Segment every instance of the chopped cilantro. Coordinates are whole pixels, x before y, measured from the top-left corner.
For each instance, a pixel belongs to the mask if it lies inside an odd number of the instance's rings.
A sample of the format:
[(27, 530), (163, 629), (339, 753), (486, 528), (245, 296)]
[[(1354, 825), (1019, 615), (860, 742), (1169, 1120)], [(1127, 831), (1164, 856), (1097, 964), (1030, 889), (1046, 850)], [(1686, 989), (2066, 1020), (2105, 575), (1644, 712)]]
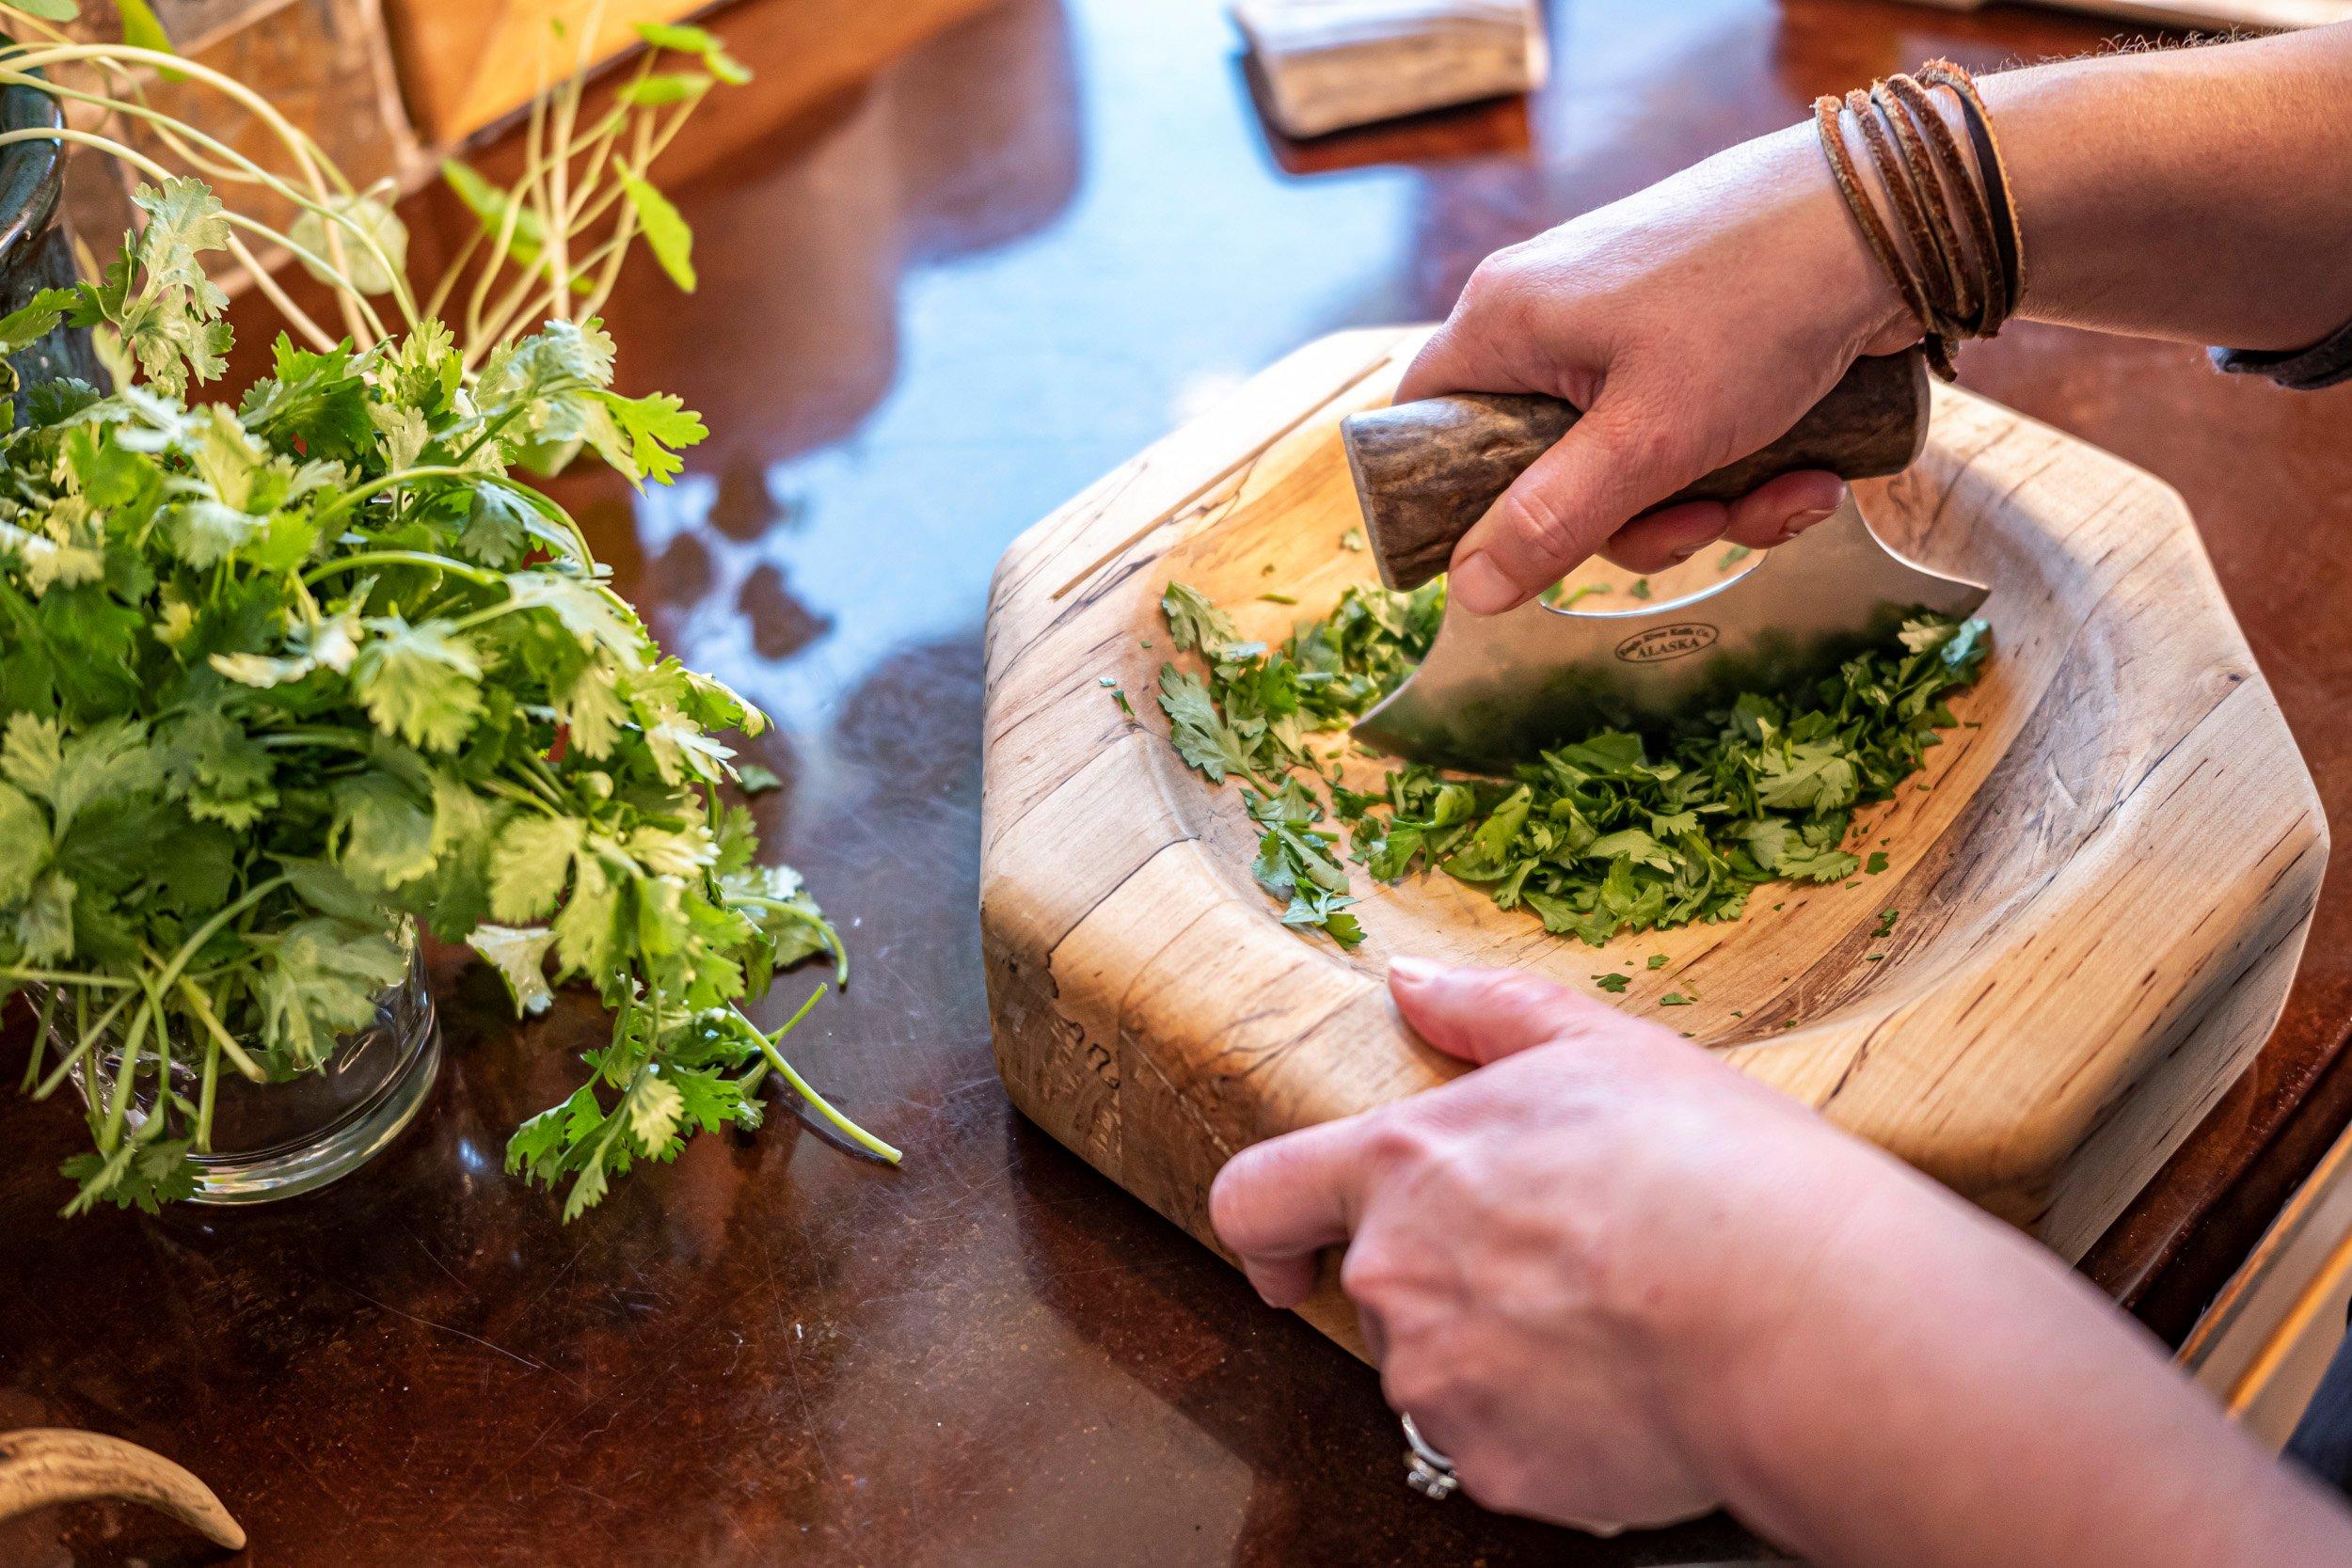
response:
[(1601, 731), (1565, 738), (1503, 779), (1454, 776), (1417, 763), (1391, 767), (1378, 789), (1359, 792), (1327, 777), (1310, 736), (1343, 727), (1392, 688), (1427, 651), (1443, 610), (1442, 578), (1408, 594), (1353, 585), (1321, 622), (1306, 622), (1278, 646), (1238, 641), (1232, 621), (1201, 594), (1171, 582), (1162, 602), (1173, 638), (1206, 666), (1200, 673), (1166, 666), (1159, 694), (1179, 754), (1214, 782), (1239, 775), (1257, 802), (1284, 802), (1273, 816), (1253, 805), (1262, 834), (1261, 880), (1285, 903), (1284, 920), (1327, 929), (1346, 889), (1313, 878), (1333, 846), (1313, 796), (1293, 772), (1307, 769), (1324, 785), (1351, 858), (1380, 882), (1437, 871), (1482, 888), (1501, 908), (1527, 910), (1549, 930), (1598, 946), (1619, 934), (1739, 918), (1754, 887), (1776, 881), (1844, 882), (1865, 873), (1864, 857), (1844, 848), (1857, 806), (1887, 799), (1953, 718), (1942, 699), (1973, 680), (1990, 646), (1981, 626), (1916, 615), (1886, 647), (1858, 655), (1832, 677), (1799, 691), (1742, 694), (1730, 704), (1645, 733)]
[(1871, 933), (1874, 938), (1883, 938), (1892, 933), (1899, 917), (1899, 911), (1896, 909), (1890, 908), (1881, 911), (1876, 926)]
[(1873, 876), (1881, 874), (1887, 870), (1890, 863), (1888, 855), (1883, 851), (1873, 851), (1868, 856), (1864, 867), (1867, 874)]
[(1735, 545), (1726, 549), (1717, 560), (1715, 569), (1719, 572), (1725, 572), (1754, 552), (1747, 546)]
[(1695, 999), (1677, 992), (1668, 992), (1660, 998), (1660, 1006), (1677, 1006), (1692, 1005)]
[(1629, 977), (1621, 974), (1612, 973), (1595, 974), (1592, 978), (1601, 990), (1614, 994), (1623, 993), (1628, 989)]
[(1669, 960), (1665, 954), (1653, 954), (1646, 959), (1646, 967), (1653, 971), (1663, 969)]
[(1368, 548), (1366, 536), (1361, 527), (1351, 527), (1342, 533), (1339, 540), (1341, 547), (1351, 552), (1360, 552)]

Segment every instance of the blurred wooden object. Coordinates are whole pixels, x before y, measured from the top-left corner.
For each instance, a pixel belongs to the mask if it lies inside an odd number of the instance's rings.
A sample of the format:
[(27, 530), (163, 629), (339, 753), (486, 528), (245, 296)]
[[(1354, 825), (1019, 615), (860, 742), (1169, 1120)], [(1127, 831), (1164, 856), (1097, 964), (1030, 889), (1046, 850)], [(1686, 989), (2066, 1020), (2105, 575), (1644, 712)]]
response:
[[(2059, 8), (2143, 23), (2166, 28), (2282, 31), (2352, 20), (2352, 0), (2045, 0)], [(1982, 8), (1989, 0), (1913, 0), (1943, 9), (1972, 10)]]
[[(154, 0), (153, 9), (178, 53), (251, 87), (316, 143), (360, 189), (388, 179), (405, 188), (431, 170), (402, 102), (378, 0)], [(196, 79), (173, 80), (151, 73), (143, 84), (149, 103), (281, 174), (291, 170), (287, 154), (267, 127), (228, 95)], [(103, 259), (135, 218), (127, 189), (148, 178), (103, 155), (77, 146), (69, 152), (66, 207), (75, 234)], [(97, 115), (82, 105), (69, 105), (69, 122), (114, 135), (173, 168), (182, 165), (143, 121), (132, 117)], [(293, 205), (259, 187), (243, 187), (236, 198), (239, 209), (283, 230), (295, 215)], [(79, 38), (114, 41), (121, 35), (111, 6), (87, 7), (68, 30)], [(94, 75), (68, 85), (96, 87)]]
[(2307, 1407), (2346, 1331), (2347, 1309), (2352, 1309), (2352, 1133), (2340, 1140), (2215, 1301), (2181, 1350), (2179, 1360), (2227, 1409), (2272, 1449), (2281, 1447)]
[[(586, 0), (385, 0), (407, 109), (428, 143), (447, 148), (523, 108), (548, 80), (560, 79), (572, 61), (571, 45), (554, 42), (552, 24), (577, 30), (596, 8)], [(766, 81), (763, 94), (771, 103), (789, 99), (812, 102), (853, 84), (896, 55), (955, 21), (987, 8), (994, 0), (791, 0), (783, 8), (793, 45), (781, 53), (787, 82)], [(591, 55), (605, 60), (634, 47), (638, 24), (678, 21), (708, 8), (707, 0), (605, 0)], [(772, 78), (780, 67), (763, 63), (762, 77)], [(771, 16), (763, 24), (772, 32), (779, 24)]]
[(1269, 117), (1287, 136), (1305, 137), (1431, 109), (1529, 91), (1543, 84), (1549, 57), (1540, 17), (1531, 0), (1235, 0), (1232, 12), (1250, 49)]
[(61, 1429), (28, 1429), (0, 1433), (0, 1519), (55, 1504), (99, 1499), (124, 1499), (153, 1508), (176, 1518), (221, 1548), (233, 1552), (246, 1545), (246, 1534), (205, 1484), (186, 1469), (137, 1445), (99, 1433)]

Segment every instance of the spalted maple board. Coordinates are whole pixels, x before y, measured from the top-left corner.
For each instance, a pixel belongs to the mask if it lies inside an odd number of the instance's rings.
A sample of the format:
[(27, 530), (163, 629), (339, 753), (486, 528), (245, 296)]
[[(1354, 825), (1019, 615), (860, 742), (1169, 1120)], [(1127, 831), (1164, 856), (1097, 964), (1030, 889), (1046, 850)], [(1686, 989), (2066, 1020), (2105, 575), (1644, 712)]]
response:
[[(1285, 927), (1248, 870), (1257, 844), (1237, 786), (1214, 787), (1177, 758), (1152, 694), (1170, 650), (1156, 601), (1172, 577), (1233, 610), (1245, 635), (1277, 637), (1375, 573), (1368, 554), (1343, 546), (1359, 515), (1337, 431), (1342, 415), (1385, 401), (1422, 333), (1385, 329), (1340, 334), (1301, 349), (1023, 534), (997, 567), (988, 627), (981, 915), (997, 1064), (1015, 1105), (1113, 1180), (1210, 1244), (1206, 1192), (1223, 1160), (1248, 1143), (1434, 1086), (1464, 1069), (1416, 1040), (1396, 1017), (1380, 979), (1392, 954), (1519, 966), (1592, 991), (1596, 971), (1631, 975), (1618, 1005), (1659, 1019), (2076, 1258), (2245, 1068), (2280, 1012), (2320, 884), (2328, 840), (2316, 792), (2175, 492), (2136, 467), (1983, 399), (1939, 387), (1926, 454), (1907, 474), (1857, 488), (1881, 534), (1931, 566), (1990, 582), (1994, 657), (1922, 772), (1858, 830), (1891, 863), (1850, 886), (1772, 886), (1743, 919), (1582, 945), (1439, 874), (1384, 888), (1351, 865), (1367, 940), (1353, 952)], [(1351, 1317), (1327, 1297), (1310, 1316), (1344, 1338)], [(1099, 682), (1107, 675), (1132, 696), (1132, 718)], [(1890, 937), (1871, 935), (1887, 908), (1900, 911)], [(1699, 1000), (1661, 1010), (1669, 990)]]

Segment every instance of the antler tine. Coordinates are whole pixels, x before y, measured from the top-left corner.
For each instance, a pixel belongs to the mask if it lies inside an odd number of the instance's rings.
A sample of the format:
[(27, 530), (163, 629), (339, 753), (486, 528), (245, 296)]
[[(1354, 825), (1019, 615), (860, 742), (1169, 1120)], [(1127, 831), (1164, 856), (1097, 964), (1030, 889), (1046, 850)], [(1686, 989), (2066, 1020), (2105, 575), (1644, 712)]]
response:
[(136, 1445), (103, 1434), (62, 1429), (25, 1429), (0, 1434), (0, 1519), (52, 1504), (105, 1497), (135, 1501), (169, 1514), (225, 1549), (235, 1551), (246, 1544), (246, 1533), (203, 1481), (180, 1465)]

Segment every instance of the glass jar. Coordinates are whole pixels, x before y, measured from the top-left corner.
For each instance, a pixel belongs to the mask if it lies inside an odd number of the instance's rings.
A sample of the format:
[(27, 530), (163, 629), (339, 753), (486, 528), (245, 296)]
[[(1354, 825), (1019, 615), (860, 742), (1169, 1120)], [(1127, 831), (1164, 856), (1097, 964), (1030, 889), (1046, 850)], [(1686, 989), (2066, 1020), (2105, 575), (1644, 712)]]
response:
[[(414, 925), (405, 920), (396, 937), (407, 958), (404, 976), (376, 995), (374, 1022), (342, 1036), (324, 1068), (258, 1085), (232, 1071), (217, 1075), (210, 1151), (196, 1153), (198, 1204), (246, 1204), (270, 1201), (314, 1190), (351, 1173), (389, 1145), (415, 1116), (431, 1089), (440, 1064), (440, 1040)], [(103, 1107), (112, 1094), (121, 1056), (103, 1042), (72, 1069), (72, 1079), (87, 1104)], [(177, 1092), (193, 1101), (201, 1090), (196, 1050), (173, 1053), (172, 1078)], [(124, 1119), (135, 1131), (151, 1112), (155, 1095), (151, 1061), (147, 1077), (135, 1086)], [(71, 1009), (54, 1009), (50, 1045), (62, 1053), (72, 1050)]]

